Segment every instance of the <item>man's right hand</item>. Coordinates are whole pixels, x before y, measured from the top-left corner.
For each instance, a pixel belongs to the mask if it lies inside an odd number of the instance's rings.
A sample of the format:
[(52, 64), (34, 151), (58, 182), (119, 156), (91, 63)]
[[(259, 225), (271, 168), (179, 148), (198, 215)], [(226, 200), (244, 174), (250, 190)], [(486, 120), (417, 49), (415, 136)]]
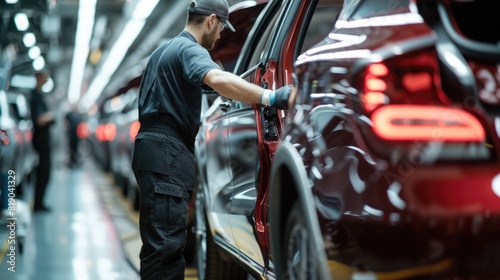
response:
[(288, 109), (289, 101), (288, 103), (291, 92), (291, 86), (284, 86), (272, 92), (271, 95), (275, 94), (274, 95), (274, 97), (270, 96), (270, 106), (271, 106), (278, 109), (284, 110)]

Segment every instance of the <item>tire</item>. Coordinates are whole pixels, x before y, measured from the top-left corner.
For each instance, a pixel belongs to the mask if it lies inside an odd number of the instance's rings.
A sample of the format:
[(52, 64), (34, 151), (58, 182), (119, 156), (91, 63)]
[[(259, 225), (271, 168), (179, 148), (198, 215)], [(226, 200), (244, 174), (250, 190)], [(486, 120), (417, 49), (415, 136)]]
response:
[(283, 279), (298, 280), (305, 280), (320, 279), (319, 264), (317, 254), (314, 249), (314, 242), (305, 223), (306, 219), (304, 213), (301, 209), (299, 201), (296, 201), (292, 207), (285, 226), (285, 237), (283, 240), (283, 261), (284, 275)]
[(234, 280), (247, 279), (247, 272), (240, 266), (236, 263), (223, 259), (218, 250), (217, 246), (214, 242), (206, 216), (205, 210), (202, 197), (202, 191), (198, 190), (196, 194), (196, 256), (198, 276), (198, 280)]

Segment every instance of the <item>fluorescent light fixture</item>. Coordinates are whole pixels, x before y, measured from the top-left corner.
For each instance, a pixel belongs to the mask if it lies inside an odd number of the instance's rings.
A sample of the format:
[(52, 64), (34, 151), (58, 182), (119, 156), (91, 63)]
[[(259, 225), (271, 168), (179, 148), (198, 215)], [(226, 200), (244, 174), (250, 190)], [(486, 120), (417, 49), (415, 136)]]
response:
[(26, 47), (29, 48), (33, 47), (36, 43), (36, 38), (34, 34), (30, 32), (26, 33), (25, 33), (23, 37), (23, 42)]
[(145, 24), (145, 20), (130, 20), (127, 24), (111, 49), (107, 58), (100, 70), (100, 71), (89, 87), (84, 98), (85, 101), (83, 105), (86, 109), (97, 99), (109, 82), (110, 78), (114, 73), (123, 59), (129, 48), (144, 26)]
[(89, 46), (93, 29), (94, 27), (96, 4), (96, 0), (79, 0), (79, 6), (77, 28), (74, 51), (73, 52), (73, 58), (69, 85), (68, 90), (68, 101), (71, 103), (75, 103), (80, 99), (81, 90), (87, 59), (89, 52)]
[(11, 85), (12, 87), (21, 88), (31, 89), (35, 88), (36, 84), (36, 80), (34, 76), (32, 75), (21, 75), (17, 74), (13, 76), (11, 80)]
[(132, 14), (132, 19), (142, 20), (143, 19), (147, 19), (157, 5), (159, 1), (160, 0), (144, 0), (137, 2), (137, 3), (134, 10)]
[(28, 51), (28, 56), (31, 58), (29, 59), (33, 59), (33, 60), (40, 56), (41, 52), (40, 48), (39, 47), (35, 45), (36, 46), (31, 47)]
[(45, 84), (41, 87), (42, 92), (43, 92), (47, 93), (52, 91), (54, 88), (55, 87), (53, 79), (49, 77), (49, 78)]
[(18, 0), (6, 0), (6, 3), (9, 4), (14, 4), (18, 3)]
[(160, 0), (139, 0), (136, 5), (130, 19), (125, 26), (120, 35), (112, 47), (106, 60), (102, 66), (98, 74), (92, 82), (83, 98), (82, 103), (83, 107), (87, 109), (95, 102), (109, 82), (116, 70), (121, 63), (129, 48), (144, 27), (146, 20), (157, 5)]
[(24, 13), (17, 13), (14, 17), (14, 21), (16, 25), (16, 28), (20, 31), (26, 31), (29, 27), (30, 26), (28, 18), (26, 14)]
[(38, 71), (42, 70), (45, 66), (45, 58), (44, 60), (43, 56), (40, 56), (33, 60), (32, 65), (34, 69), (34, 70)]

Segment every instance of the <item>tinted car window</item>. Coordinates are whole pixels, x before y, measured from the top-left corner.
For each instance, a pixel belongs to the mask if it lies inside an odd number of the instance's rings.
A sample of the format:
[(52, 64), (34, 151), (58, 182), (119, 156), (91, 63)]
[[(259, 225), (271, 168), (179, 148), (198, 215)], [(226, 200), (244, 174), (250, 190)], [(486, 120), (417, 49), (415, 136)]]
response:
[[(332, 29), (340, 11), (341, 7), (337, 6), (326, 6), (320, 6), (317, 7), (309, 24), (303, 44), (300, 53), (304, 52), (314, 45), (319, 42), (326, 37)], [(318, 4), (322, 5), (322, 3)]]
[(217, 43), (213, 50), (210, 52), (213, 60), (219, 64), (225, 71), (233, 72), (235, 64), (237, 60), (246, 39), (258, 16), (266, 4), (260, 4), (253, 7), (235, 11), (230, 14), (229, 20), (235, 28), (236, 32), (231, 32), (228, 28), (221, 33), (221, 39)]
[[(246, 65), (243, 69), (247, 70), (256, 65), (260, 63), (264, 55), (264, 51), (267, 50), (272, 40), (272, 36), (275, 32), (277, 27), (277, 20), (282, 12), (285, 5), (284, 4), (284, 0), (278, 12), (274, 13), (273, 17), (268, 21), (261, 21), (260, 23), (261, 27), (264, 26), (265, 28), (257, 28), (257, 30), (261, 30), (261, 36), (253, 36), (261, 39), (253, 43), (254, 47), (249, 48), (254, 51), (250, 52), (250, 57), (251, 57)], [(239, 103), (234, 105), (237, 108), (245, 108), (253, 105), (250, 103), (236, 102), (234, 103)], [(255, 75), (251, 74), (243, 78), (253, 83), (254, 76)], [(236, 73), (241, 75), (242, 73)]]
[(278, 12), (274, 14), (274, 17), (268, 22), (261, 23), (266, 25), (265, 30), (260, 37), (261, 39), (255, 47), (251, 58), (247, 67), (248, 68), (252, 67), (260, 62), (264, 54), (264, 50), (268, 49), (271, 42), (272, 37), (271, 35), (275, 33), (278, 26), (276, 23), (279, 16), (283, 11), (285, 1), (284, 0)]

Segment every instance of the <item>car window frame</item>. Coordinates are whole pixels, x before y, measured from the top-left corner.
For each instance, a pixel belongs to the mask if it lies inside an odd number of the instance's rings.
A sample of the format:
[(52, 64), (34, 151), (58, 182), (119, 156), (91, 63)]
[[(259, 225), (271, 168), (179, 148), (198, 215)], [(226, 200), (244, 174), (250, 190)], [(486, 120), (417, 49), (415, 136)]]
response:
[[(263, 34), (267, 30), (268, 24), (272, 19), (281, 17), (279, 13), (278, 14), (279, 9), (283, 7), (284, 2), (290, 2), (287, 0), (270, 0), (259, 16), (254, 25), (250, 31), (241, 51), (242, 55), (241, 54), (236, 63), (234, 73), (240, 75), (244, 73), (249, 69), (260, 63), (266, 61), (268, 56), (268, 52), (261, 55), (260, 62), (250, 66), (250, 61), (253, 57), (254, 51), (248, 51), (257, 46), (261, 38), (255, 34)], [(273, 29), (277, 27), (276, 25)]]
[[(242, 54), (238, 59), (234, 69), (234, 73), (250, 82), (254, 83), (247, 78), (263, 67), (268, 58), (268, 51), (278, 28), (282, 13), (286, 6), (289, 0), (283, 0), (281, 1), (270, 1), (262, 11), (249, 33), (248, 37), (242, 48)], [(233, 104), (232, 109), (237, 110), (252, 108), (252, 104), (238, 101), (232, 101)]]

